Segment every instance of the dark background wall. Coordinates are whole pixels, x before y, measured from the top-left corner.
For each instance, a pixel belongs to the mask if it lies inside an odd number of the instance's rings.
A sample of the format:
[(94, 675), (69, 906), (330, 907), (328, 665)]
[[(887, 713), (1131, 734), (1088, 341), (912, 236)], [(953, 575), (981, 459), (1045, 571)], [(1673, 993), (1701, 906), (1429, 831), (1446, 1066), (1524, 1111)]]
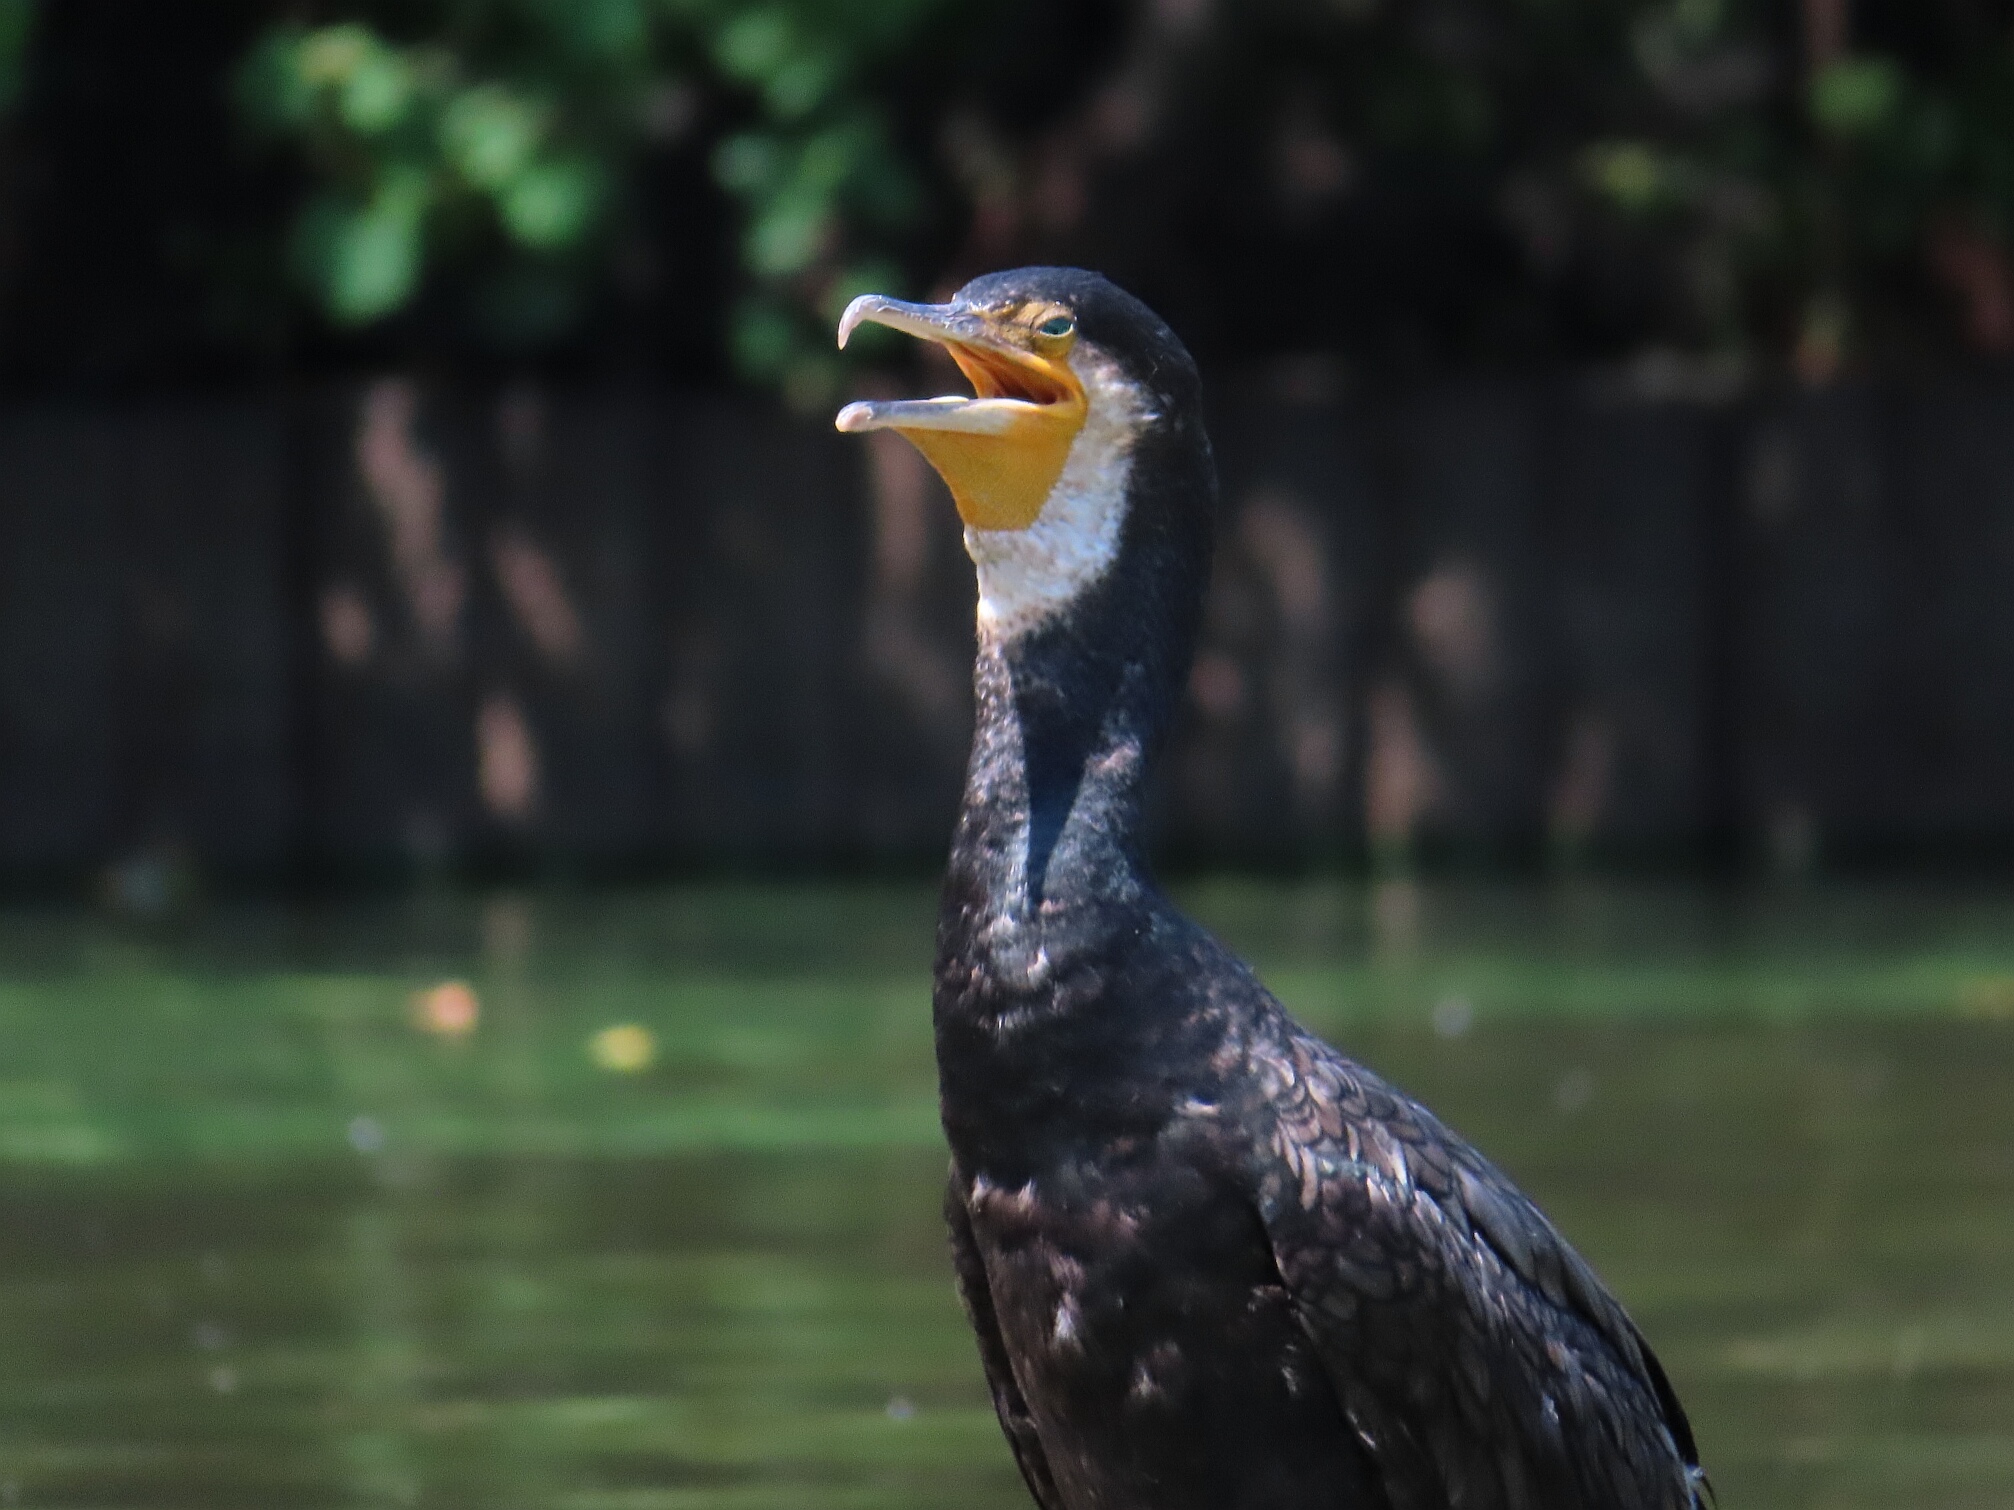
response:
[[(873, 40), (882, 7), (720, 0), (642, 46), (629, 82), (551, 73), (552, 47), (625, 3), (0, 2), (33, 20), (0, 63), (0, 880), (105, 875), (160, 889), (190, 875), (301, 880), (423, 871), (932, 864), (947, 834), (965, 748), (971, 582), (948, 503), (900, 440), (841, 441), (822, 418), (850, 387), (911, 379), (831, 366), (831, 317), (855, 272), (913, 294), (1026, 260), (1098, 265), (1159, 308), (1211, 372), (1227, 511), (1205, 642), (1164, 782), (1161, 850), (1176, 863), (1633, 861), (1738, 866), (2007, 853), (2014, 838), (2014, 634), (2001, 607), (2014, 538), (2014, 195), (2007, 162), (2010, 0), (1773, 0), (1513, 10), (1476, 0), (1341, 6), (1297, 0), (1028, 0), (982, 8), (914, 1), (914, 27)], [(276, 124), (248, 103), (248, 64), (293, 25), (366, 29), (383, 49), (418, 48), (466, 87), (543, 90), (620, 185), (604, 223), (555, 264), (577, 281), (576, 314), (534, 342), (471, 325), (468, 300), (508, 250), (493, 223), (428, 222), (425, 275), (396, 310), (345, 326), (296, 264), (305, 207), (435, 138)], [(828, 206), (833, 221), (794, 271), (751, 262), (754, 231), (778, 204), (723, 170), (736, 140), (786, 153), (859, 111), (886, 126), (886, 160)], [(721, 45), (732, 22), (761, 10), (855, 61), (827, 116), (785, 117)], [(738, 356), (751, 312), (795, 321), (796, 343), (761, 370)], [(875, 229), (874, 184), (906, 184), (910, 210)], [(622, 126), (604, 107), (633, 85), (652, 108)]]
[[(758, 401), (669, 391), (473, 390), (390, 379), (304, 397), (19, 404), (0, 415), (0, 872), (20, 882), (144, 861), (226, 877), (335, 877), (443, 866), (592, 872), (689, 864), (928, 865), (945, 843), (965, 755), (972, 587), (952, 511), (923, 463), (893, 436), (852, 442)], [(1205, 640), (1164, 783), (1161, 848), (1174, 861), (1288, 865), (1395, 856), (1523, 863), (1549, 856), (1778, 864), (2006, 849), (2014, 829), (2014, 619), (2005, 610), (2014, 546), (2014, 389), (1947, 384), (1732, 399), (1670, 397), (1626, 380), (1476, 383), (1356, 394), (1302, 362), (1216, 385), (1226, 519)]]

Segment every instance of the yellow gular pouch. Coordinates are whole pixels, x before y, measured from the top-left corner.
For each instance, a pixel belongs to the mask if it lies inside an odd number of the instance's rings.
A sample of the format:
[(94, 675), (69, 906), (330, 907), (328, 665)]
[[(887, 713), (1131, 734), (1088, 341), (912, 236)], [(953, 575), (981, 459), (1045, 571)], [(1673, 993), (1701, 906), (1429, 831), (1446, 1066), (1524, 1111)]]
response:
[(855, 300), (840, 322), (840, 344), (860, 322), (884, 324), (941, 344), (973, 385), (974, 397), (849, 404), (836, 419), (837, 429), (850, 433), (892, 428), (913, 443), (944, 479), (966, 526), (984, 531), (1020, 531), (1034, 525), (1063, 471), (1072, 446), (1085, 422), (1088, 405), (1085, 388), (1068, 360), (1075, 343), (1075, 320), (1055, 306), (1001, 310), (908, 304), (871, 295)]
[(916, 446), (945, 480), (962, 520), (970, 527), (986, 530), (1025, 530), (1035, 522), (1062, 472), (1082, 418), (1081, 403), (1073, 416), (1043, 412), (1017, 417), (998, 434), (893, 426)]

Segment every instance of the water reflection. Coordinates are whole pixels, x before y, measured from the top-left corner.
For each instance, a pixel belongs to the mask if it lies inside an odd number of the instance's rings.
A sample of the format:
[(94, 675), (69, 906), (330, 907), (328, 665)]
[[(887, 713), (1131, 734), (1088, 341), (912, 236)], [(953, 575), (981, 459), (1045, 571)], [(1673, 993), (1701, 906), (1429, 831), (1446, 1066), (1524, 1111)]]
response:
[[(986, 1402), (943, 1259), (925, 989), (930, 903), (924, 888), (873, 891), (751, 890), (221, 915), (176, 938), (125, 934), (83, 917), (0, 917), (0, 1505), (530, 1507), (618, 1510), (1026, 1505)], [(1415, 892), (1403, 949), (1381, 942), (1378, 899), (1356, 889), (1218, 887), (1194, 897), (1322, 1029), (1432, 1101), (1533, 1189), (1633, 1306), (1690, 1403), (1725, 1504), (1742, 1507), (2002, 1506), (2014, 1499), (2014, 1048), (2014, 906), (1992, 896), (1831, 892), (1754, 900), (1681, 892)], [(465, 981), (475, 1025), (443, 1035), (415, 1017), (414, 993)], [(654, 1057), (622, 1072), (592, 1045), (624, 1024), (648, 1033)]]

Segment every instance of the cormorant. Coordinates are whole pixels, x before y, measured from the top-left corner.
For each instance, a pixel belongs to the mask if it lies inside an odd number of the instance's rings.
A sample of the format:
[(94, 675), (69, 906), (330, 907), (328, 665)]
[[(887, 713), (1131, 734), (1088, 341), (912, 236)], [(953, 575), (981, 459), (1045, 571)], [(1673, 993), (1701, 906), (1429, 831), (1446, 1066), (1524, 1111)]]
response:
[(839, 338), (870, 321), (944, 345), (977, 396), (848, 404), (840, 431), (898, 430), (949, 483), (978, 577), (975, 737), (943, 894), (933, 986), (942, 1118), (953, 1158), (946, 1207), (957, 1273), (1002, 1426), (1033, 1498), (1047, 1510), (1690, 1510), (1704, 1489), (1688, 1419), (1645, 1339), (1588, 1265), (1506, 1177), (1422, 1106), (1302, 1029), (1249, 970), (1157, 890), (1141, 851), (1141, 806), (1149, 770), (1190, 668), (1211, 548), (1216, 483), (1193, 360), (1154, 313), (1096, 273), (1033, 267), (979, 278), (941, 306), (862, 296), (844, 312)]

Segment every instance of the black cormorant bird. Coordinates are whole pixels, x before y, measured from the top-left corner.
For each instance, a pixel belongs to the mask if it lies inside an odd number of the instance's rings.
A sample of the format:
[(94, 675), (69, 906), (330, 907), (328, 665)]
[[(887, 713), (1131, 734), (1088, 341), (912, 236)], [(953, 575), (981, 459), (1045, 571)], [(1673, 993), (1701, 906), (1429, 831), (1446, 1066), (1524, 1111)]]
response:
[(1194, 363), (1158, 317), (1098, 274), (1035, 267), (978, 278), (943, 306), (861, 297), (844, 313), (839, 338), (870, 321), (944, 345), (977, 395), (847, 405), (841, 431), (898, 430), (949, 483), (978, 575), (977, 728), (940, 913), (933, 995), (943, 1121), (953, 1159), (946, 1206), (958, 1279), (1002, 1425), (1035, 1501), (1056, 1510), (1692, 1510), (1704, 1486), (1688, 1421), (1649, 1345), (1587, 1264), (1506, 1177), (1424, 1108), (1299, 1027), (1243, 963), (1173, 907), (1152, 881), (1139, 840), (1144, 784), (1189, 671), (1211, 549), (1215, 485)]

